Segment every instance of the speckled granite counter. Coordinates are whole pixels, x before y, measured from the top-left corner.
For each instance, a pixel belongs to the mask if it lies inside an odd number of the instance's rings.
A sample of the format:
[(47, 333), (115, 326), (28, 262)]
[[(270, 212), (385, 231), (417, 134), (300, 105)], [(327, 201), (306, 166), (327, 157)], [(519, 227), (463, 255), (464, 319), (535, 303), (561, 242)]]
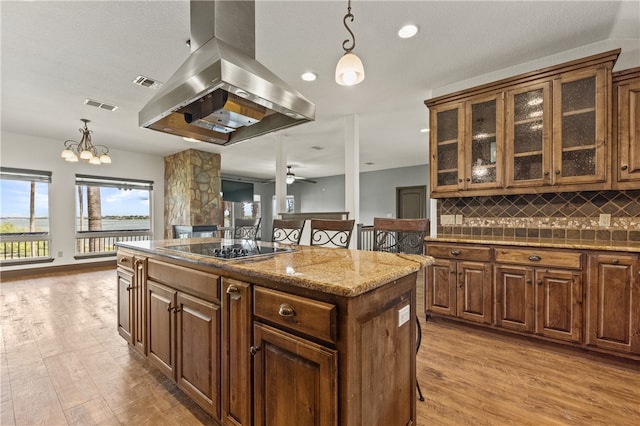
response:
[[(170, 259), (174, 259), (211, 267), (222, 272), (227, 271), (244, 275), (249, 278), (258, 278), (272, 280), (281, 283), (337, 295), (350, 297), (359, 295), (417, 271), (433, 262), (433, 258), (429, 256), (394, 254), (379, 252), (337, 249), (302, 246), (295, 246), (295, 251), (251, 258), (222, 259), (194, 254), (177, 252), (166, 247), (178, 244), (191, 244), (214, 241), (209, 238), (191, 238), (193, 239), (122, 242), (115, 244), (119, 247), (130, 249)], [(261, 243), (270, 247), (272, 243)]]
[(461, 243), (469, 243), (485, 245), (506, 245), (526, 247), (557, 248), (587, 250), (616, 251), (621, 252), (640, 252), (640, 242), (615, 242), (556, 239), (532, 238), (508, 238), (472, 236), (439, 236), (425, 238), (426, 243), (432, 242)]

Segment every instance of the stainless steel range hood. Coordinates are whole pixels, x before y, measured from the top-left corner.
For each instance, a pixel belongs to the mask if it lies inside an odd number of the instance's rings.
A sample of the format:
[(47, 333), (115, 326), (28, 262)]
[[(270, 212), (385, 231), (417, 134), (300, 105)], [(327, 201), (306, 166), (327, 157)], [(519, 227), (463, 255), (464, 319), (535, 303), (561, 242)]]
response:
[(191, 55), (158, 92), (139, 112), (139, 125), (154, 130), (222, 145), (227, 145), (306, 122), (315, 120), (315, 105), (261, 64), (255, 60), (255, 1), (202, 1), (192, 0), (190, 4), (191, 30)]

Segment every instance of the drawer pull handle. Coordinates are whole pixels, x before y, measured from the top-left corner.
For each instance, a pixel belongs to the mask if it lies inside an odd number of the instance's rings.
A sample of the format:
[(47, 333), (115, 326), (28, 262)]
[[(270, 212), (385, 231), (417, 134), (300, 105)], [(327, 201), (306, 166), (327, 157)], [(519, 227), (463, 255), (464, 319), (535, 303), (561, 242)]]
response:
[(450, 253), (451, 255), (456, 256), (460, 255), (462, 253), (458, 250), (452, 250)]
[(239, 300), (241, 297), (241, 295), (239, 290), (235, 285), (231, 285), (227, 288), (226, 292), (230, 297), (233, 300)]
[(261, 349), (260, 346), (251, 346), (250, 349), (250, 354), (254, 356), (257, 352)]
[(612, 260), (612, 264), (614, 265), (618, 265), (620, 263), (619, 259), (615, 258), (613, 259)]
[(529, 284), (533, 281), (530, 279), (526, 279), (526, 283)]
[(279, 315), (283, 317), (291, 317), (295, 316), (295, 310), (291, 305), (287, 304), (281, 304), (278, 311)]
[(536, 255), (532, 255), (527, 258), (531, 261), (536, 262), (537, 262), (542, 260), (541, 256)]
[(623, 170), (627, 170), (628, 166), (626, 165), (622, 165), (621, 168)]
[(542, 285), (543, 284), (542, 280), (538, 280), (537, 283), (537, 285)]
[(124, 257), (120, 259), (120, 263), (128, 263), (129, 261), (129, 259), (125, 257)]
[(130, 291), (133, 287), (134, 286), (127, 286), (126, 289), (126, 291)]

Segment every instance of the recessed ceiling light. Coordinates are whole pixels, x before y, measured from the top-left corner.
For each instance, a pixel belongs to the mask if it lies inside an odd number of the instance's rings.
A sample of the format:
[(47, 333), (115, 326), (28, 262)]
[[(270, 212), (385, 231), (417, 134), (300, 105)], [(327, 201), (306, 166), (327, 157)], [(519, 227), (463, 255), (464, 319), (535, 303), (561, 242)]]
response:
[(398, 36), (401, 38), (410, 38), (416, 35), (418, 31), (418, 27), (412, 24), (408, 24), (404, 26), (398, 31)]
[(421, 134), (422, 133), (426, 133), (430, 131), (430, 129), (428, 128), (424, 128), (420, 129)]
[(301, 77), (304, 81), (315, 81), (317, 77), (317, 76), (315, 73), (311, 72), (306, 72), (302, 74)]

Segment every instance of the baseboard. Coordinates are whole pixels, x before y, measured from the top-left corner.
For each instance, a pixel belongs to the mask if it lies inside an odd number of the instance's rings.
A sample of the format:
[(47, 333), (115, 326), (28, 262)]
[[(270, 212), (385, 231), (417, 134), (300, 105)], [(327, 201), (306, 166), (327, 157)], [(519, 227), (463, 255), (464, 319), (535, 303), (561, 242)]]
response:
[(45, 276), (59, 273), (78, 272), (92, 269), (96, 270), (115, 269), (116, 265), (116, 259), (110, 259), (112, 260), (97, 262), (90, 262), (53, 266), (38, 268), (27, 268), (0, 272), (0, 280), (3, 281), (14, 279), (30, 278), (40, 276)]

